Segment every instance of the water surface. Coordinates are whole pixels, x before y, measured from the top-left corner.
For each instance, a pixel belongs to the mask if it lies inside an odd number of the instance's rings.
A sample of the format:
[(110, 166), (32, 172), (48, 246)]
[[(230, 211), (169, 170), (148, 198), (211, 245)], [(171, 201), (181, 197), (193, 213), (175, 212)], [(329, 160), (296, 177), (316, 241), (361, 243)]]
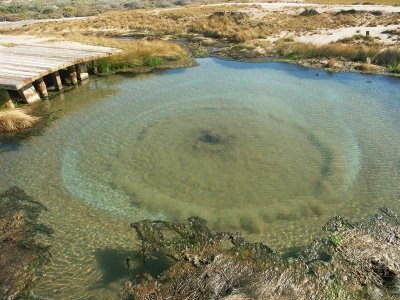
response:
[(43, 105), (58, 118), (50, 123), (41, 136), (8, 140), (1, 145), (0, 168), (0, 189), (18, 185), (47, 205), (50, 211), (42, 215), (42, 221), (54, 227), (56, 236), (45, 240), (53, 244), (53, 260), (44, 269), (45, 276), (35, 290), (36, 295), (56, 299), (117, 299), (120, 282), (130, 274), (144, 270), (138, 259), (129, 271), (123, 262), (139, 244), (129, 226), (130, 222), (146, 218), (160, 218), (179, 222), (192, 215), (202, 216), (215, 230), (239, 230), (251, 239), (260, 240), (281, 251), (307, 243), (331, 216), (342, 214), (354, 219), (375, 213), (382, 204), (399, 209), (400, 144), (399, 117), (400, 107), (399, 80), (380, 76), (341, 73), (333, 74), (285, 64), (228, 62), (215, 59), (200, 59), (198, 67), (139, 76), (119, 75), (93, 80)]

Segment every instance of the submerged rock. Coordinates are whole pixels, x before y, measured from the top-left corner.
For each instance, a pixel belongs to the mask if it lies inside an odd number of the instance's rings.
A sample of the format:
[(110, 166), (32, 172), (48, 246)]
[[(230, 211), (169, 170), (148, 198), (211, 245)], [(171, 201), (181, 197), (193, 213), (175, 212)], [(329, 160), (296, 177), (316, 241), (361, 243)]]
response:
[(49, 247), (35, 242), (34, 238), (37, 233), (52, 234), (52, 229), (44, 225), (36, 222), (42, 210), (48, 210), (42, 204), (26, 194), (24, 191), (16, 187), (13, 187), (0, 194), (0, 299), (11, 299), (28, 298), (30, 289), (39, 277), (39, 275), (36, 271), (39, 266), (49, 258)]
[(208, 130), (202, 132), (200, 137), (199, 138), (200, 141), (209, 144), (220, 144), (229, 142), (232, 138), (231, 136), (226, 135), (220, 131), (216, 130)]
[(398, 293), (400, 269), (400, 224), (398, 215), (389, 209), (381, 209), (381, 214), (359, 223), (351, 224), (346, 218), (336, 217), (326, 224), (320, 236), (296, 258), (285, 260), (279, 256), (271, 249), (261, 243), (250, 243), (237, 233), (213, 232), (208, 228), (204, 220), (194, 217), (190, 218), (187, 223), (180, 224), (158, 221), (146, 220), (132, 224), (142, 242), (142, 251), (145, 258), (156, 252), (162, 252), (177, 262), (156, 279), (146, 275), (141, 281), (133, 280), (128, 282), (123, 286), (122, 295), (140, 300), (149, 299), (337, 299), (357, 299), (390, 297)]

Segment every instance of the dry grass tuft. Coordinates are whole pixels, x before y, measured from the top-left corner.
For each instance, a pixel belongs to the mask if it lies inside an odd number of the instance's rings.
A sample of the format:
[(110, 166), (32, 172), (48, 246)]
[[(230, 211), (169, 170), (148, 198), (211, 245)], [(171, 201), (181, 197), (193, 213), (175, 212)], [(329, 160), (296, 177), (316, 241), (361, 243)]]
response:
[(22, 109), (6, 109), (0, 111), (0, 132), (6, 133), (7, 132), (11, 132), (23, 129), (31, 128), (39, 121), (40, 117), (33, 116), (28, 113)]
[(139, 41), (123, 42), (124, 51), (106, 58), (97, 61), (97, 65), (100, 73), (106, 73), (126, 69), (130, 69), (143, 66), (154, 67), (162, 65), (169, 61), (183, 61), (187, 54), (180, 45), (164, 41), (155, 41), (137, 40)]
[(330, 68), (331, 69), (336, 67), (337, 65), (337, 60), (335, 58), (331, 58), (331, 60), (330, 58), (326, 65), (326, 68)]
[(389, 66), (394, 67), (398, 66), (400, 63), (400, 48), (389, 48), (379, 53), (376, 59), (377, 64), (385, 66)]
[(371, 73), (372, 72), (376, 72), (380, 71), (380, 68), (378, 66), (371, 64), (365, 63), (361, 63), (359, 64), (354, 66), (354, 69), (359, 71)]
[(286, 56), (298, 58), (337, 58), (341, 57), (353, 61), (357, 61), (366, 62), (368, 58), (375, 58), (381, 50), (379, 46), (368, 47), (361, 45), (347, 45), (336, 43), (318, 46), (313, 44), (297, 43), (293, 43), (291, 44), (283, 44), (278, 46), (278, 51), (281, 55)]

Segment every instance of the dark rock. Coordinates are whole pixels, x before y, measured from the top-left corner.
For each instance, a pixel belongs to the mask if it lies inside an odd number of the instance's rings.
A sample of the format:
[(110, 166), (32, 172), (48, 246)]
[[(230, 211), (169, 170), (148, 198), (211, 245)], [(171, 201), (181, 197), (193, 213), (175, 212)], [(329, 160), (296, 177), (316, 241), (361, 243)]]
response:
[(380, 16), (384, 13), (383, 12), (378, 10), (373, 10), (375, 11), (371, 11), (370, 13), (375, 16)]
[(310, 16), (319, 15), (319, 12), (316, 10), (312, 8), (310, 9), (305, 9), (301, 14), (300, 12), (300, 16)]
[(355, 14), (358, 12), (354, 9), (350, 9), (348, 10), (340, 10), (340, 11), (335, 14), (337, 15), (350, 15)]
[(221, 132), (217, 130), (209, 130), (211, 131), (206, 131), (202, 132), (200, 137), (199, 140), (205, 143), (210, 144), (218, 144), (225, 143), (229, 141), (230, 137), (226, 136)]

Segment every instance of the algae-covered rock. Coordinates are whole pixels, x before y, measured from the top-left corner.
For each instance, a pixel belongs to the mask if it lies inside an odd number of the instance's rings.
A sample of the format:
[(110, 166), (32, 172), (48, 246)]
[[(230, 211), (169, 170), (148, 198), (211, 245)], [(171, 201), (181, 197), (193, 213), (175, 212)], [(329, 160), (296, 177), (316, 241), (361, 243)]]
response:
[(53, 230), (43, 225), (38, 223), (37, 220), (41, 212), (47, 208), (24, 192), (24, 191), (16, 187), (13, 187), (0, 194), (0, 299), (6, 299), (29, 298), (29, 290), (38, 277), (36, 270), (43, 262), (47, 260), (49, 253), (49, 247), (40, 244), (35, 242), (34, 238), (37, 233), (51, 234)]
[(352, 224), (346, 219), (341, 217), (337, 217), (329, 221), (324, 227), (325, 234), (314, 242), (304, 253), (304, 258), (315, 271), (321, 268), (319, 262), (324, 257), (329, 257), (329, 269), (335, 277), (342, 281), (348, 291), (368, 293), (370, 297), (374, 294), (378, 294), (390, 296), (400, 296), (400, 219), (396, 213), (388, 208), (382, 208), (380, 213), (372, 218), (364, 220), (358, 223)]
[(204, 220), (194, 217), (190, 218), (187, 223), (179, 224), (157, 221), (146, 220), (132, 224), (142, 242), (142, 247), (144, 258), (159, 250), (177, 262), (156, 279), (146, 274), (139, 282), (133, 280), (126, 283), (122, 291), (123, 297), (140, 300), (155, 299), (325, 299), (371, 299), (378, 298), (395, 299), (398, 292), (400, 269), (400, 227), (398, 215), (388, 209), (383, 209), (381, 214), (359, 223), (353, 224), (343, 217), (337, 217), (328, 222), (324, 227), (320, 237), (304, 250), (300, 257), (284, 260), (268, 247), (260, 243), (250, 243), (238, 234), (212, 232), (206, 225)]

